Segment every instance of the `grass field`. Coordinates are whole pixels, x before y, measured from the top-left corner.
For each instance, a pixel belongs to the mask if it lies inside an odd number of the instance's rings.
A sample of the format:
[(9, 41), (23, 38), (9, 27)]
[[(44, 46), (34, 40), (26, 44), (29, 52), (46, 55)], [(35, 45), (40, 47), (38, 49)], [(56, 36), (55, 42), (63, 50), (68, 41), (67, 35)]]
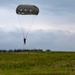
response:
[(75, 75), (75, 52), (8, 52), (2, 53), (1, 51), (0, 56), (0, 75)]

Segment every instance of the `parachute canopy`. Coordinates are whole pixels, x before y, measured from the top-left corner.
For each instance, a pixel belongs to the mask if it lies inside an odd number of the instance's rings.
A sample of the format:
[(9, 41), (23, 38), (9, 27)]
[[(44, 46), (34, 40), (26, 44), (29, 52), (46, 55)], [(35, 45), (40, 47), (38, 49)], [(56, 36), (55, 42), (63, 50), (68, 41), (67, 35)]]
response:
[(16, 13), (19, 15), (38, 15), (39, 11), (39, 8), (34, 5), (19, 5), (16, 9)]

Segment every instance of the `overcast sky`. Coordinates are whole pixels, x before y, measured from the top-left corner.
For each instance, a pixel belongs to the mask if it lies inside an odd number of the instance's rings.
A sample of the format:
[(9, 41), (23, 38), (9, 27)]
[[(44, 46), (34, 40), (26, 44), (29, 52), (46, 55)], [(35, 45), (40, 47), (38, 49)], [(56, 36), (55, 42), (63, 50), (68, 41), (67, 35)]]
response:
[[(75, 0), (0, 0), (0, 49), (24, 49), (22, 48), (31, 49), (45, 49), (43, 50), (49, 49), (57, 51), (75, 51)], [(26, 4), (35, 5), (39, 8), (40, 12), (39, 12), (38, 16), (34, 17), (34, 16), (30, 18), (26, 16), (19, 16), (19, 18), (17, 15), (15, 11), (17, 6), (21, 4)], [(25, 46), (23, 43), (23, 35), (22, 33), (21, 26), (23, 26), (24, 35), (26, 35), (26, 34), (30, 28), (31, 27), (31, 30), (30, 31), (27, 38), (27, 43)], [(33, 22), (32, 28), (31, 25), (33, 18), (34, 20), (35, 18), (34, 24)], [(18, 19), (18, 18), (21, 20), (21, 24)], [(28, 21), (29, 24), (27, 26), (27, 21)], [(27, 20), (25, 19), (29, 19)], [(29, 21), (30, 19), (30, 23)]]

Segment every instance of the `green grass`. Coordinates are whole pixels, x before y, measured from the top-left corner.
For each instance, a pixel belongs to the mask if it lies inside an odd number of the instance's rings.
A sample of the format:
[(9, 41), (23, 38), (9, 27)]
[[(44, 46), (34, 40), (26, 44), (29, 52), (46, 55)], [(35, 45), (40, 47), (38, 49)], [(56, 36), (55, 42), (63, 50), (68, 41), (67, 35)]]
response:
[(75, 53), (73, 52), (22, 52), (16, 53), (18, 52), (14, 53), (13, 52), (9, 53), (8, 52), (6, 53), (0, 53), (0, 75), (75, 75)]

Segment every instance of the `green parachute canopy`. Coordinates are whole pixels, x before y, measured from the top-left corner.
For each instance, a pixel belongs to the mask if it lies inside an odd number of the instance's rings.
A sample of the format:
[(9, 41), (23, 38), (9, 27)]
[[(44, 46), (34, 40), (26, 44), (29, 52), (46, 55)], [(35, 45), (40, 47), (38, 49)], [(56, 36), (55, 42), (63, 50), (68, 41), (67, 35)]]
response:
[(19, 5), (16, 9), (16, 13), (19, 15), (38, 15), (39, 13), (39, 8), (37, 6), (33, 5)]

